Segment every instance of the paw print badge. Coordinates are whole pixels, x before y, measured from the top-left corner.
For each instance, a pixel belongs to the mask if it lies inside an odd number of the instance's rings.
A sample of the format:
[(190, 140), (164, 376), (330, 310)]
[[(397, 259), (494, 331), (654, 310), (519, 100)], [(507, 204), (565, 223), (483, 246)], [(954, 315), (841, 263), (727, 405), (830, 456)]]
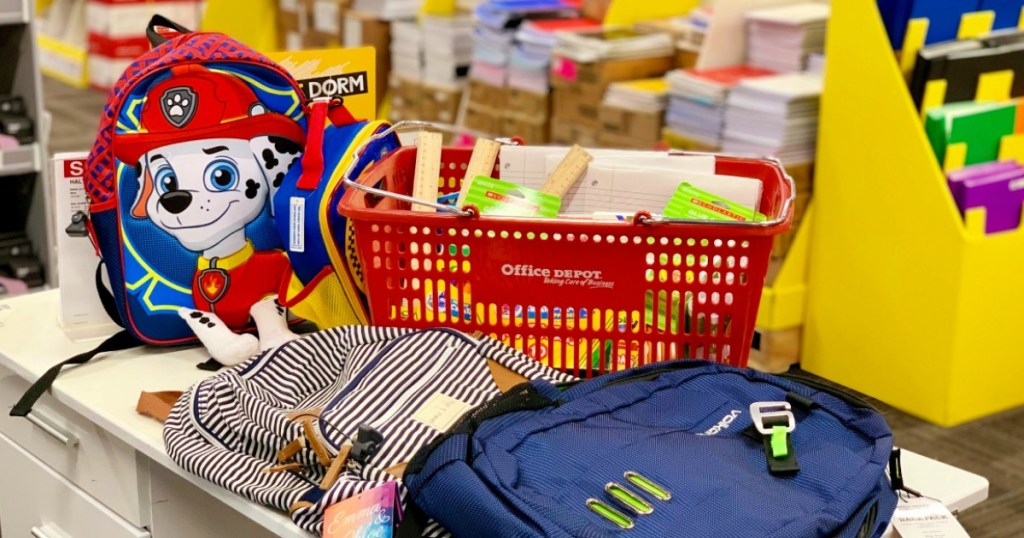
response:
[(194, 91), (189, 87), (177, 87), (166, 90), (161, 98), (161, 107), (164, 116), (170, 124), (177, 128), (181, 128), (187, 125), (193, 117), (197, 108), (196, 103), (197, 97)]

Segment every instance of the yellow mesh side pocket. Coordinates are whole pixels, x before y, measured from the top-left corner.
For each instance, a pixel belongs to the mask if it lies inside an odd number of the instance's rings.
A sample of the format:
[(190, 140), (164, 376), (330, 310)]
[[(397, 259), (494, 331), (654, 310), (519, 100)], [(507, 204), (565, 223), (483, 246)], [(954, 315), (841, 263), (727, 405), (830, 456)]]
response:
[(360, 317), (350, 303), (342, 284), (332, 268), (327, 267), (307, 285), (303, 285), (293, 274), (284, 293), (280, 294), (282, 304), (288, 308), (297, 316), (315, 323), (320, 330), (343, 326), (360, 324)]

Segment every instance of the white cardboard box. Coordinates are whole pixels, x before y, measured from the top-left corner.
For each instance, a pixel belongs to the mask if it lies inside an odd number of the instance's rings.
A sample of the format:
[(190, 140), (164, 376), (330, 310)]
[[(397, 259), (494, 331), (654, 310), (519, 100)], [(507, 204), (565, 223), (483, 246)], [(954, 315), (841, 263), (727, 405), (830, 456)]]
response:
[(95, 270), (100, 260), (89, 237), (71, 237), (65, 231), (72, 222), (73, 216), (80, 211), (88, 213), (89, 204), (83, 181), (87, 152), (57, 153), (52, 159), (55, 188), (55, 210), (58, 270), (60, 286), (60, 324), (71, 339), (78, 340), (93, 338), (110, 334), (117, 331), (118, 327), (105, 312), (95, 287)]

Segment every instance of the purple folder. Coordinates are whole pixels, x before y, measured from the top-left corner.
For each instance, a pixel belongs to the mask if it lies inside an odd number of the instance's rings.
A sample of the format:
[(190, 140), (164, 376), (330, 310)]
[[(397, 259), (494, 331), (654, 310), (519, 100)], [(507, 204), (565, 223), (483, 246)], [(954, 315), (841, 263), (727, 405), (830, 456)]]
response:
[(974, 179), (1011, 171), (1023, 168), (1014, 161), (1008, 159), (1007, 161), (993, 162), (973, 165), (948, 173), (947, 177), (948, 181), (949, 187), (954, 197), (958, 202), (962, 199), (963, 193), (963, 182), (970, 179)]
[(954, 190), (954, 196), (962, 214), (970, 209), (982, 207), (986, 208), (986, 233), (990, 234), (1014, 230), (1020, 226), (1024, 199), (1024, 168), (959, 181), (959, 193)]

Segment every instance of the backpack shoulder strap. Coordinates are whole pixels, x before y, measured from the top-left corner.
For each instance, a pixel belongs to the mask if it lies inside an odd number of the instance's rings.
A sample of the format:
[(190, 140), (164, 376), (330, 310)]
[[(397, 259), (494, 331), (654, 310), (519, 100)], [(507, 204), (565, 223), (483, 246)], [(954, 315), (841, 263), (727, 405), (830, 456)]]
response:
[(122, 330), (110, 337), (93, 349), (74, 356), (59, 363), (48, 370), (30, 387), (10, 412), (10, 416), (25, 417), (30, 413), (35, 402), (50, 388), (60, 372), (66, 366), (84, 364), (99, 354), (141, 346), (143, 344), (126, 330)]

